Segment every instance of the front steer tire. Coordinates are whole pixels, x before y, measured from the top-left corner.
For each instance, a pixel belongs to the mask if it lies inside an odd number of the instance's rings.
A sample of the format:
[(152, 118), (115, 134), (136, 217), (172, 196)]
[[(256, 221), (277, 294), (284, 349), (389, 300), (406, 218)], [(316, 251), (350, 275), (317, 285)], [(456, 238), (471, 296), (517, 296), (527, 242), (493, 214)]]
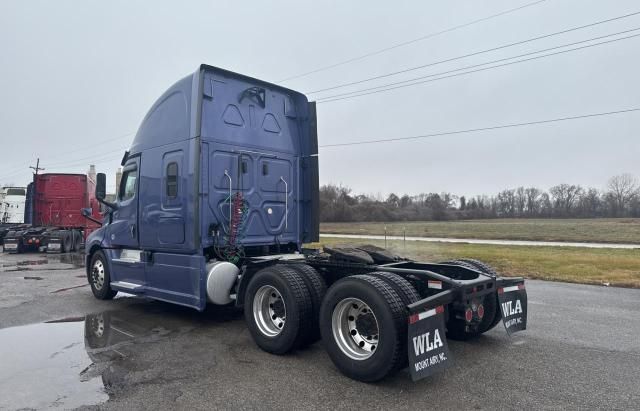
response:
[(256, 344), (263, 350), (270, 353), (280, 355), (290, 352), (302, 346), (312, 329), (311, 321), (313, 309), (311, 296), (303, 279), (295, 270), (281, 265), (263, 268), (255, 274), (248, 284), (245, 296), (244, 313), (248, 328)]
[[(320, 329), (325, 348), (334, 365), (347, 377), (364, 382), (372, 382), (380, 380), (397, 371), (406, 363), (407, 349), (407, 320), (406, 310), (399, 294), (382, 279), (369, 275), (356, 275), (341, 279), (330, 287), (320, 310)], [(358, 351), (356, 339), (364, 335), (363, 341), (372, 335), (371, 321), (362, 324), (363, 330), (349, 329), (353, 324), (357, 324), (361, 317), (369, 311), (373, 314), (377, 328), (371, 341), (378, 343), (368, 353), (362, 349)], [(366, 306), (367, 311), (358, 311), (358, 318), (354, 320), (351, 311), (360, 310)], [(355, 330), (356, 334), (350, 341), (351, 336)], [(369, 332), (363, 329), (369, 327)]]
[(106, 258), (102, 250), (98, 250), (92, 256), (91, 261), (87, 275), (88, 275), (88, 280), (93, 294), (97, 299), (104, 300), (112, 300), (118, 292), (110, 288), (110, 274)]

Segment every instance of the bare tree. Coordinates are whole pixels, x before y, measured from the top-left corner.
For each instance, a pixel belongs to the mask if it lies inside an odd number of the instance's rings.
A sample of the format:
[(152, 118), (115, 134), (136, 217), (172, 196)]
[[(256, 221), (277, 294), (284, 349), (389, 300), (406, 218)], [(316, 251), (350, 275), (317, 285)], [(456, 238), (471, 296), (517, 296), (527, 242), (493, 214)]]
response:
[(553, 198), (555, 211), (559, 215), (568, 216), (575, 204), (578, 197), (582, 190), (581, 186), (566, 184), (560, 184), (550, 188), (549, 192)]
[(524, 213), (526, 205), (526, 192), (525, 188), (521, 186), (516, 189), (515, 194), (515, 207), (516, 215), (520, 217), (524, 215)]
[(509, 217), (598, 217), (602, 216), (623, 217), (640, 217), (640, 180), (630, 175), (624, 174), (610, 179), (604, 192), (594, 188), (583, 188), (578, 185), (562, 184), (554, 186), (547, 192), (534, 187), (503, 190), (495, 195), (458, 196), (445, 192), (440, 193), (428, 192), (416, 195), (393, 193), (386, 196), (379, 194), (353, 194), (350, 188), (333, 184), (324, 185), (320, 189), (320, 221), (409, 221), (463, 219)]
[(514, 215), (516, 210), (516, 201), (515, 190), (511, 189), (507, 189), (500, 192), (497, 196), (497, 201), (498, 213), (502, 216), (506, 216), (510, 217)]
[(459, 210), (464, 211), (467, 205), (466, 198), (464, 195), (460, 197), (459, 202)]
[(528, 216), (537, 216), (540, 212), (542, 191), (534, 187), (530, 187), (525, 190), (526, 202), (526, 208)]
[(399, 207), (399, 204), (400, 200), (398, 196), (396, 194), (392, 193), (387, 197), (386, 202), (394, 207)]
[(602, 202), (600, 192), (594, 188), (590, 188), (583, 191), (578, 200), (579, 212), (582, 217), (595, 217), (601, 214), (602, 208)]
[(638, 180), (630, 174), (626, 173), (611, 178), (607, 185), (609, 192), (615, 202), (616, 207), (615, 214), (616, 215), (623, 213), (628, 207), (634, 197), (638, 195)]
[(399, 199), (399, 205), (401, 208), (405, 208), (411, 205), (412, 203), (412, 199), (409, 195), (405, 194)]

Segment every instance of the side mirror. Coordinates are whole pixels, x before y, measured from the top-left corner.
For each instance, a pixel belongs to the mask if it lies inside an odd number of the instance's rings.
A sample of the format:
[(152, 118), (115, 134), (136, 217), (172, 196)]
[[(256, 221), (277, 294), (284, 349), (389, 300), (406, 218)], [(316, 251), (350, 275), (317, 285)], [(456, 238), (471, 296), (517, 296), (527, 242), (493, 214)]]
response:
[(98, 173), (97, 175), (97, 179), (95, 191), (95, 197), (99, 200), (104, 200), (106, 197), (106, 175), (103, 173)]
[(99, 202), (112, 209), (117, 209), (117, 205), (109, 202), (105, 201), (106, 195), (106, 175), (103, 173), (98, 173), (97, 178), (95, 192), (95, 196), (98, 201)]

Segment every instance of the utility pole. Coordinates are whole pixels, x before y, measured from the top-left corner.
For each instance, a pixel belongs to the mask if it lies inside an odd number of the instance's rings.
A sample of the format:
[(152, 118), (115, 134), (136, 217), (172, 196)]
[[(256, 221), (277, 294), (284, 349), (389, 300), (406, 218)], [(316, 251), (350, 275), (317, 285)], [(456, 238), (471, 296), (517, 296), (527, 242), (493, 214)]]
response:
[(35, 170), (35, 174), (37, 175), (39, 170), (45, 170), (44, 168), (40, 168), (39, 165), (39, 158), (37, 158), (37, 163), (35, 167), (32, 166), (28, 167), (34, 170)]
[[(33, 180), (32, 196), (31, 205), (32, 203), (31, 210), (31, 215), (32, 223), (35, 222), (35, 212), (36, 214), (35, 206), (33, 206), (35, 199), (37, 191), (36, 188), (36, 177), (34, 177)], [(39, 165), (39, 158), (37, 158), (37, 162), (35, 167), (32, 166), (28, 167), (32, 169), (35, 171), (33, 175), (37, 176), (39, 171), (41, 170), (45, 170), (44, 168), (40, 168)]]

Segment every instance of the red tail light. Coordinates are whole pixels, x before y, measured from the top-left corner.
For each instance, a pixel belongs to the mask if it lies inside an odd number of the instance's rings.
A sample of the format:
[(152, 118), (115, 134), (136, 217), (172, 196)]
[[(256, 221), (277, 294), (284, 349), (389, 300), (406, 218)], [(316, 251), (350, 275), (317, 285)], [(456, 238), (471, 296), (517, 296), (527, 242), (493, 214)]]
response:
[(471, 308), (467, 308), (465, 312), (465, 318), (466, 322), (471, 322), (473, 317), (473, 312)]
[(480, 304), (477, 309), (477, 313), (479, 318), (482, 319), (484, 315), (484, 308), (483, 304)]

